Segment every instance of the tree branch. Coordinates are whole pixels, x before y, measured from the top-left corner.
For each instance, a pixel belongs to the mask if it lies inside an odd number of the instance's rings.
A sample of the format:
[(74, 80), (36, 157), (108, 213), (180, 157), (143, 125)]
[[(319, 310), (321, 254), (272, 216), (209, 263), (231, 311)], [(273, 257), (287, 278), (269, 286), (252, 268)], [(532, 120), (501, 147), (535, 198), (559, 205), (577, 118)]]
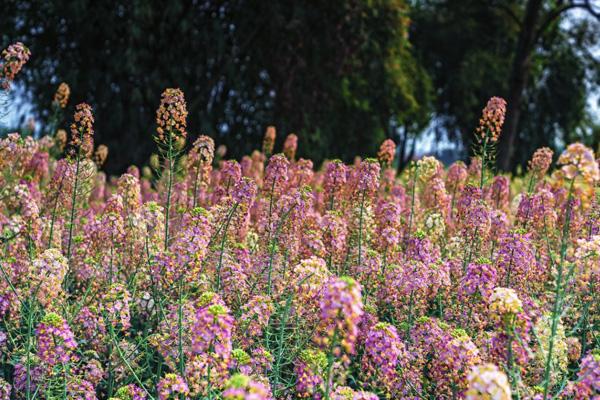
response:
[(562, 5), (558, 6), (549, 12), (544, 19), (537, 30), (535, 36), (535, 42), (537, 42), (543, 33), (551, 23), (552, 23), (564, 13), (570, 10), (575, 9), (585, 9), (588, 13), (599, 21), (600, 21), (600, 11), (596, 11), (592, 5), (590, 0), (583, 0), (583, 2), (579, 2), (571, 1), (567, 4)]
[(491, 6), (500, 10), (507, 14), (516, 24), (519, 28), (521, 28), (523, 24), (521, 20), (517, 15), (511, 8), (504, 4), (492, 4)]

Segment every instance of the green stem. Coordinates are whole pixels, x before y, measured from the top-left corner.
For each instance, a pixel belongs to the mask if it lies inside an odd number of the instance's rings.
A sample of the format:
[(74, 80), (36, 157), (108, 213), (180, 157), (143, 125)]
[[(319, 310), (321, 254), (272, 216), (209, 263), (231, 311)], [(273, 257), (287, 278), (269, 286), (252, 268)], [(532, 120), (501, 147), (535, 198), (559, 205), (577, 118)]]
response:
[(182, 293), (182, 276), (179, 280), (178, 301), (178, 341), (179, 363), (179, 372), (181, 377), (185, 376), (185, 359), (183, 349), (183, 303), (182, 298), (183, 300)]
[(284, 347), (285, 337), (285, 328), (288, 322), (288, 320), (292, 303), (293, 293), (287, 296), (283, 315), (279, 325), (279, 331), (277, 337), (277, 355), (274, 366), (273, 371), (275, 377), (278, 382), (281, 377), (281, 363), (283, 359), (285, 346)]
[(587, 342), (589, 310), (594, 301), (593, 299), (595, 291), (594, 286), (594, 279), (592, 278), (589, 283), (589, 296), (592, 297), (592, 300), (586, 300), (584, 307), (582, 318), (581, 339), (580, 338), (581, 344), (581, 350), (580, 357), (584, 356), (587, 350)]
[(361, 264), (362, 260), (362, 240), (363, 220), (364, 210), (365, 194), (366, 190), (363, 190), (361, 194), (361, 204), (360, 208), (359, 225), (358, 247), (358, 265), (359, 267), (363, 264)]
[(511, 272), (513, 264), (513, 258), (514, 254), (515, 246), (512, 246), (510, 257), (510, 261), (508, 266), (507, 271), (505, 286), (508, 288), (510, 287), (510, 282)]
[(280, 232), (285, 221), (293, 209), (294, 209), (295, 205), (293, 205), (287, 210), (281, 218), (276, 229), (275, 235), (273, 237), (270, 241), (270, 253), (268, 269), (268, 281), (267, 294), (270, 296), (272, 292), (272, 280), (273, 260), (275, 252), (277, 242)]
[(406, 326), (405, 336), (406, 340), (410, 342), (410, 331), (412, 327), (413, 321), (413, 311), (414, 295), (414, 291), (411, 291), (411, 292), (409, 300), (409, 309), (407, 327)]
[(405, 241), (409, 239), (411, 234), (413, 217), (414, 212), (415, 198), (416, 186), (416, 182), (418, 178), (418, 164), (416, 164), (415, 167), (415, 171), (413, 175), (412, 185), (411, 196), (411, 209), (409, 217), (409, 223)]
[(270, 243), (271, 237), (271, 230), (272, 210), (274, 198), (275, 179), (273, 177), (273, 180), (270, 191), (269, 209), (268, 216), (268, 223), (267, 227), (268, 231), (267, 239), (267, 243)]
[(513, 341), (514, 329), (514, 318), (511, 318), (511, 321), (507, 323), (506, 327), (507, 341), (507, 364), (508, 374), (510, 382), (511, 387), (516, 387), (516, 384), (513, 373), (514, 367), (514, 354), (512, 345)]
[(52, 243), (54, 228), (56, 217), (58, 206), (58, 202), (63, 185), (64, 181), (64, 174), (61, 178), (56, 194), (54, 201), (54, 205), (51, 220), (49, 235), (48, 243), (47, 247), (50, 248), (52, 245)]
[[(114, 344), (116, 349), (119, 356), (126, 366), (134, 378), (138, 385), (147, 395), (150, 400), (154, 400), (154, 398), (146, 388), (127, 359), (118, 345), (116, 341), (115, 333), (111, 323), (107, 323), (109, 330), (108, 328), (110, 334), (111, 340)], [(105, 315), (105, 320), (107, 318)]]
[(27, 366), (26, 367), (26, 396), (27, 400), (29, 400), (31, 395), (31, 339), (32, 335), (33, 315), (33, 310), (31, 310), (31, 303), (28, 309), (27, 330), (26, 361)]
[(332, 375), (334, 360), (334, 354), (333, 350), (334, 350), (338, 335), (338, 330), (336, 326), (334, 333), (329, 349), (327, 358), (326, 381), (325, 396), (325, 400), (329, 400), (330, 398), (331, 385)]
[(169, 140), (168, 147), (167, 158), (169, 165), (168, 175), (167, 194), (165, 216), (165, 230), (164, 249), (167, 250), (169, 241), (169, 229), (170, 207), (171, 198), (173, 175), (173, 169), (174, 160), (173, 153), (172, 136), (169, 132)]
[(83, 131), (84, 130), (80, 129), (80, 138), (76, 162), (75, 178), (72, 195), (72, 200), (70, 213), (69, 226), (69, 230), (67, 250), (67, 259), (70, 265), (70, 263), (73, 231), (75, 214), (76, 212), (76, 202), (77, 194), (79, 179), (79, 175), (81, 156), (81, 147), (83, 144)]
[(562, 291), (563, 265), (566, 258), (568, 243), (570, 226), (572, 197), (574, 184), (575, 179), (572, 179), (570, 184), (566, 208), (565, 222), (563, 226), (563, 232), (561, 241), (560, 258), (557, 268), (557, 273), (555, 294), (555, 300), (552, 312), (551, 334), (549, 339), (547, 359), (545, 364), (543, 386), (543, 400), (547, 399), (550, 381), (550, 376), (552, 369), (552, 358), (554, 347), (555, 338), (561, 311), (562, 295)]
[(481, 167), (480, 184), (480, 189), (482, 190), (484, 185), (485, 179), (486, 160), (487, 152), (487, 137), (485, 137), (483, 142), (482, 153)]
[(198, 183), (200, 172), (202, 165), (200, 161), (197, 166), (197, 168), (194, 182), (193, 197), (193, 207), (192, 207), (194, 210), (197, 204), (197, 198), (198, 192), (197, 194), (198, 188)]
[(216, 283), (215, 285), (217, 294), (220, 289), (221, 283), (221, 271), (223, 259), (225, 243), (226, 243), (228, 229), (233, 216), (239, 204), (240, 203), (236, 202), (231, 209), (227, 216), (223, 231), (220, 249), (219, 259), (218, 264), (216, 270)]

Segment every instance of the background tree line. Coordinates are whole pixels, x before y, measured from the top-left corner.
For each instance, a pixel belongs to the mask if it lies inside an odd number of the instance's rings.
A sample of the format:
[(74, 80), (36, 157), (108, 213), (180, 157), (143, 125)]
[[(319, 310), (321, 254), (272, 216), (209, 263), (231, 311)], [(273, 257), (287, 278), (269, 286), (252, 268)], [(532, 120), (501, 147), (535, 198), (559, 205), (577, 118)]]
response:
[(239, 157), (258, 147), (267, 124), (278, 126), (279, 140), (292, 131), (300, 136), (299, 155), (320, 161), (327, 157), (339, 157), (349, 161), (356, 154), (373, 155), (383, 138), (392, 137), (398, 144), (404, 162), (415, 152), (415, 138), (427, 128), (436, 132), (436, 140), (452, 140), (468, 148), (483, 105), (491, 95), (506, 97), (509, 107), (499, 161), (505, 170), (524, 163), (535, 148), (544, 145), (557, 148), (565, 141), (581, 140), (597, 148), (600, 134), (587, 98), (598, 91), (600, 64), (592, 52), (600, 34), (597, 9), (591, 1), (531, 0), (413, 0), (277, 1), (241, 0), (215, 1), (182, 1), (2, 0), (1, 46), (20, 40), (29, 46), (33, 55), (22, 76), (29, 99), (42, 120), (48, 117), (49, 104), (59, 82), (66, 81), (72, 88), (71, 106), (85, 100), (93, 105), (96, 117), (96, 142), (108, 145), (111, 151), (106, 168), (112, 173), (122, 172), (129, 164), (144, 164), (153, 150), (154, 115), (162, 90), (167, 87), (179, 87), (185, 92), (189, 111), (189, 130), (192, 141), (198, 134), (209, 134), (229, 148), (228, 157)]

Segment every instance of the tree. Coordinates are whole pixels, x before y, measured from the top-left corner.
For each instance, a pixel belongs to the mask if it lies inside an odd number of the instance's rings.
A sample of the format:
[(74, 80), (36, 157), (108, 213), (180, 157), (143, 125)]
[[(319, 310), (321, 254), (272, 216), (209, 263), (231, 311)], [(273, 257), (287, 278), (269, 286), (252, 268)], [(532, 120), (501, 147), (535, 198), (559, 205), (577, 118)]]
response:
[(327, 157), (340, 157), (348, 160), (356, 154), (373, 155), (384, 137), (395, 137), (398, 128), (416, 135), (428, 121), (432, 90), (427, 74), (415, 57), (407, 35), (408, 9), (404, 0), (353, 0), (342, 2), (267, 2), (247, 0), (217, 1), (178, 1), (138, 0), (107, 2), (86, 0), (24, 1), (9, 0), (5, 16), (0, 22), (3, 44), (18, 40), (28, 44), (33, 54), (25, 72), (26, 87), (41, 117), (59, 81), (67, 81), (72, 87), (73, 103), (90, 101), (96, 113), (97, 142), (107, 144), (111, 150), (108, 172), (120, 172), (130, 163), (142, 164), (153, 150), (154, 115), (162, 90), (167, 87), (180, 87), (185, 93), (188, 104), (191, 140), (200, 133), (209, 134), (229, 147), (229, 156), (239, 157), (258, 147), (266, 125), (278, 126), (280, 141), (288, 132), (297, 132), (300, 138), (299, 155), (312, 157), (319, 161)]
[(512, 69), (509, 80), (507, 115), (500, 150), (500, 166), (505, 170), (510, 170), (514, 164), (515, 150), (518, 143), (518, 132), (521, 115), (523, 109), (522, 104), (531, 74), (532, 60), (535, 48), (547, 35), (552, 35), (567, 11), (575, 9), (583, 9), (600, 22), (600, 13), (593, 8), (589, 0), (550, 1), (536, 0), (528, 0), (522, 17), (517, 16), (508, 6), (503, 7), (515, 20), (518, 24), (520, 29), (512, 64)]
[[(437, 91), (434, 120), (444, 128), (451, 140), (461, 139), (467, 149), (472, 142), (474, 129), (480, 116), (481, 108), (489, 97), (496, 95), (507, 98), (509, 108), (504, 130), (501, 137), (500, 161), (503, 168), (509, 170), (524, 164), (536, 148), (543, 145), (558, 149), (562, 142), (574, 140), (590, 140), (593, 121), (587, 109), (587, 100), (591, 91), (596, 87), (600, 73), (599, 64), (588, 51), (598, 38), (598, 23), (584, 19), (568, 18), (563, 11), (542, 31), (533, 48), (527, 48), (526, 79), (515, 79), (516, 49), (522, 47), (524, 25), (534, 23), (541, 27), (539, 20), (526, 19), (527, 9), (521, 1), (509, 0), (486, 2), (474, 0), (426, 0), (416, 2), (411, 15), (414, 23), (411, 29), (411, 40), (417, 51), (417, 56), (429, 71)], [(512, 147), (520, 150), (506, 157), (506, 149), (510, 140), (509, 127), (517, 121)], [(515, 101), (515, 80), (524, 85), (519, 101)], [(545, 14), (553, 2), (545, 1), (543, 5)]]

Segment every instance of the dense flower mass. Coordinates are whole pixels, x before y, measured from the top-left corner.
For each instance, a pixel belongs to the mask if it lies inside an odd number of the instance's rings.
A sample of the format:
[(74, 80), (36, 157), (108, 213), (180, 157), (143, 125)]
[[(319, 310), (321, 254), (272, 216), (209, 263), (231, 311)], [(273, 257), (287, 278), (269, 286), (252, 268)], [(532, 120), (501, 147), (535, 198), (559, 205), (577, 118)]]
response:
[(321, 318), (321, 330), (320, 334), (316, 340), (324, 348), (334, 348), (341, 345), (344, 352), (348, 354), (353, 354), (355, 350), (355, 344), (358, 333), (358, 323), (363, 313), (363, 306), (361, 298), (361, 287), (354, 279), (347, 277), (342, 277), (329, 282), (323, 290), (322, 299), (320, 304)]
[[(300, 139), (291, 133), (278, 149), (275, 127), (267, 127), (262, 148), (239, 160), (225, 160), (226, 151), (207, 136), (200, 135), (186, 147), (187, 115), (183, 91), (167, 88), (157, 112), (158, 153), (143, 167), (130, 166), (120, 177), (109, 177), (101, 169), (109, 148), (93, 145), (93, 113), (86, 103), (76, 106), (70, 141), (66, 131), (52, 122), (41, 139), (13, 132), (0, 140), (0, 400), (15, 399), (276, 399), (405, 400), (428, 399), (592, 399), (600, 397), (599, 376), (600, 199), (597, 154), (582, 144), (570, 144), (552, 169), (552, 151), (544, 147), (534, 153), (524, 176), (495, 175), (489, 168), (504, 116), (505, 102), (496, 98), (487, 103), (478, 133), (486, 148), (467, 165), (461, 161), (448, 166), (428, 155), (398, 173), (395, 169), (395, 144), (386, 139), (375, 158), (357, 158), (352, 165), (332, 159), (319, 166), (297, 156)], [(68, 100), (69, 87), (60, 85), (51, 107), (58, 115)], [(11, 54), (25, 51), (12, 47)]]
[(380, 147), (378, 154), (378, 158), (383, 167), (390, 167), (395, 157), (396, 149), (396, 144), (390, 139), (386, 139)]
[(476, 132), (479, 140), (482, 141), (486, 138), (493, 142), (497, 142), (500, 136), (506, 113), (506, 102), (503, 98), (497, 97), (492, 97), (488, 102), (483, 110), (479, 125)]
[(55, 313), (48, 313), (41, 321), (36, 331), (38, 346), (38, 355), (41, 361), (50, 367), (58, 363), (67, 363), (73, 358), (73, 351), (77, 346), (74, 336), (67, 322), (60, 316)]
[(64, 82), (62, 82), (55, 93), (53, 103), (57, 106), (63, 109), (66, 107), (70, 96), (70, 88), (68, 84)]
[(239, 374), (231, 377), (226, 385), (227, 389), (223, 392), (222, 399), (237, 400), (268, 400), (272, 399), (270, 389), (264, 383), (252, 381), (248, 376)]
[(510, 400), (512, 397), (508, 382), (507, 376), (502, 372), (494, 364), (485, 364), (474, 367), (471, 371), (468, 377), (469, 385), (465, 398), (468, 400)]
[(562, 165), (561, 170), (568, 179), (573, 179), (580, 175), (582, 176), (584, 180), (594, 182), (600, 180), (600, 172), (597, 160), (595, 159), (593, 151), (580, 143), (574, 143), (569, 145), (565, 151), (561, 155), (558, 160), (558, 164)]
[(157, 391), (159, 400), (178, 399), (181, 395), (186, 396), (189, 392), (188, 386), (180, 376), (170, 373), (160, 380), (157, 386)]
[(187, 108), (183, 92), (179, 89), (169, 88), (162, 93), (160, 105), (156, 112), (157, 135), (159, 143), (166, 143), (170, 141), (177, 142), (179, 138), (185, 138), (187, 134)]
[(87, 156), (91, 155), (93, 148), (93, 139), (94, 129), (93, 131), (94, 118), (91, 106), (85, 103), (81, 103), (76, 106), (76, 111), (73, 118), (73, 122), (70, 127), (71, 137), (70, 145), (74, 147), (79, 153)]
[(21, 42), (13, 43), (7, 48), (2, 51), (0, 61), (1, 61), (0, 68), (0, 86), (5, 90), (9, 90), (11, 82), (12, 82), (30, 58), (31, 54), (30, 50)]
[(499, 287), (495, 288), (489, 300), (490, 304), (490, 311), (492, 314), (502, 316), (508, 314), (516, 314), (522, 311), (522, 303), (517, 296), (516, 292), (512, 289)]

